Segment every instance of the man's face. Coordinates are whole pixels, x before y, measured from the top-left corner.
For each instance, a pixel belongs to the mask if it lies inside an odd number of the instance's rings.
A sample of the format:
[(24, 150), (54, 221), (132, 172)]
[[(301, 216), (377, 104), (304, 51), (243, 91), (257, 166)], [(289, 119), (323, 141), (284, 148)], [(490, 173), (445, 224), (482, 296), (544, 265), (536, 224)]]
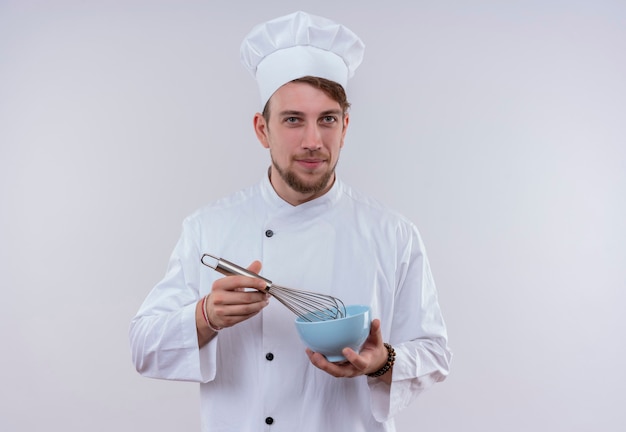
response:
[(334, 181), (335, 169), (343, 143), (349, 120), (348, 114), (344, 114), (339, 104), (320, 90), (306, 83), (288, 83), (277, 90), (272, 96), (269, 103), (269, 123), (260, 114), (256, 114), (254, 121), (256, 134), (263, 146), (269, 149), (272, 161), (271, 182), (279, 196), (294, 206), (321, 196), (330, 189)]

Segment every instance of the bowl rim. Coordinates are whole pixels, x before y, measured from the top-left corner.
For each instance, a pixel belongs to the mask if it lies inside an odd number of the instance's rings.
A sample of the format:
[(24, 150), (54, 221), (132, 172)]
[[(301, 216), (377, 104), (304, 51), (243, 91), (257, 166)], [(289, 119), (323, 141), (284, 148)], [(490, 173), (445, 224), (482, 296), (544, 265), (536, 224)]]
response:
[(371, 306), (362, 304), (353, 304), (345, 307), (347, 312), (349, 308), (358, 308), (362, 309), (358, 313), (346, 316), (346, 317), (339, 318), (321, 321), (307, 321), (303, 320), (301, 316), (297, 316), (294, 321), (296, 325), (312, 325), (331, 322), (338, 322), (343, 321), (347, 319), (357, 317), (366, 313), (371, 313)]

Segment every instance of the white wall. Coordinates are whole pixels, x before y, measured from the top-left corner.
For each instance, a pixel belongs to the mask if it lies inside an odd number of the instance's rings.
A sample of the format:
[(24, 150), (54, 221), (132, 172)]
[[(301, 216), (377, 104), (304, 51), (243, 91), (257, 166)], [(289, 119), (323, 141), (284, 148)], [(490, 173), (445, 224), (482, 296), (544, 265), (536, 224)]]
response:
[(625, 431), (624, 399), (626, 344), (626, 192), (626, 4), (622, 1), (416, 1), (218, 2), (183, 0), (71, 1), (4, 0), (0, 2), (0, 270), (2, 277), (0, 324), (0, 430), (129, 431), (199, 430), (197, 385), (142, 379), (131, 366), (127, 336), (128, 322), (151, 287), (161, 278), (184, 216), (206, 202), (259, 180), (269, 161), (254, 137), (250, 121), (258, 103), (255, 84), (237, 60), (240, 40), (255, 23), (300, 9), (334, 18), (352, 28), (367, 44), (366, 58), (351, 84), (352, 122), (338, 171), (345, 180), (400, 210), (417, 223), (427, 244), (455, 354), (451, 376), (398, 418), (398, 431)]

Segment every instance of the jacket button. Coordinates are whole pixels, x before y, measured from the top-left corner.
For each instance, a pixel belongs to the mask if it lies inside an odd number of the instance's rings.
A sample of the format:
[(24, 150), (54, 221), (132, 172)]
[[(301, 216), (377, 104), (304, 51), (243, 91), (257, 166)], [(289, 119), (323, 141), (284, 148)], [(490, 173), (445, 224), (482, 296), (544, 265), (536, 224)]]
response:
[(265, 419), (265, 423), (269, 425), (273, 424), (274, 421), (272, 417), (268, 417)]
[(274, 234), (272, 230), (266, 230), (265, 233), (266, 237), (270, 238), (270, 236), (271, 238)]
[(266, 356), (265, 356), (268, 361), (272, 361), (274, 358), (274, 357), (273, 353), (269, 352), (271, 353), (267, 353)]

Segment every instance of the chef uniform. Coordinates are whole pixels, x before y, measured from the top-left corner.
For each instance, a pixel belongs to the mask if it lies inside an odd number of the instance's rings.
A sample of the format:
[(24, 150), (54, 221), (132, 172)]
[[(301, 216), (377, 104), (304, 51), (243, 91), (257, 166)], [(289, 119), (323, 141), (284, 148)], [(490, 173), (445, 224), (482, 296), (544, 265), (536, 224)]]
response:
[[(294, 207), (277, 195), (267, 175), (255, 185), (203, 207), (184, 220), (182, 235), (172, 254), (165, 278), (153, 288), (131, 323), (130, 334), (133, 362), (143, 376), (200, 383), (202, 431), (395, 431), (393, 416), (413, 401), (420, 392), (447, 376), (450, 358), (445, 327), (424, 246), (417, 228), (407, 219), (336, 179), (330, 190), (320, 197)], [(293, 314), (276, 300), (252, 318), (220, 331), (210, 342), (199, 349), (196, 328), (196, 303), (210, 292), (214, 280), (223, 276), (201, 264), (200, 259), (205, 252), (245, 266), (256, 259), (264, 263), (261, 274), (280, 285), (328, 294), (341, 298), (345, 304), (370, 305), (373, 318), (380, 318), (383, 339), (394, 347), (396, 354), (391, 385), (373, 377), (335, 378), (311, 364), (296, 333)], [(307, 74), (339, 81), (343, 86), (362, 56), (363, 44), (350, 30), (325, 19), (300, 12), (268, 22), (254, 29), (241, 46), (244, 63), (257, 72), (263, 105), (280, 84)], [(293, 77), (286, 73), (290, 48), (296, 49), (291, 58), (301, 59)], [(332, 55), (331, 60), (314, 60)], [(280, 58), (269, 60), (278, 51)], [(264, 76), (273, 77), (269, 85)]]

